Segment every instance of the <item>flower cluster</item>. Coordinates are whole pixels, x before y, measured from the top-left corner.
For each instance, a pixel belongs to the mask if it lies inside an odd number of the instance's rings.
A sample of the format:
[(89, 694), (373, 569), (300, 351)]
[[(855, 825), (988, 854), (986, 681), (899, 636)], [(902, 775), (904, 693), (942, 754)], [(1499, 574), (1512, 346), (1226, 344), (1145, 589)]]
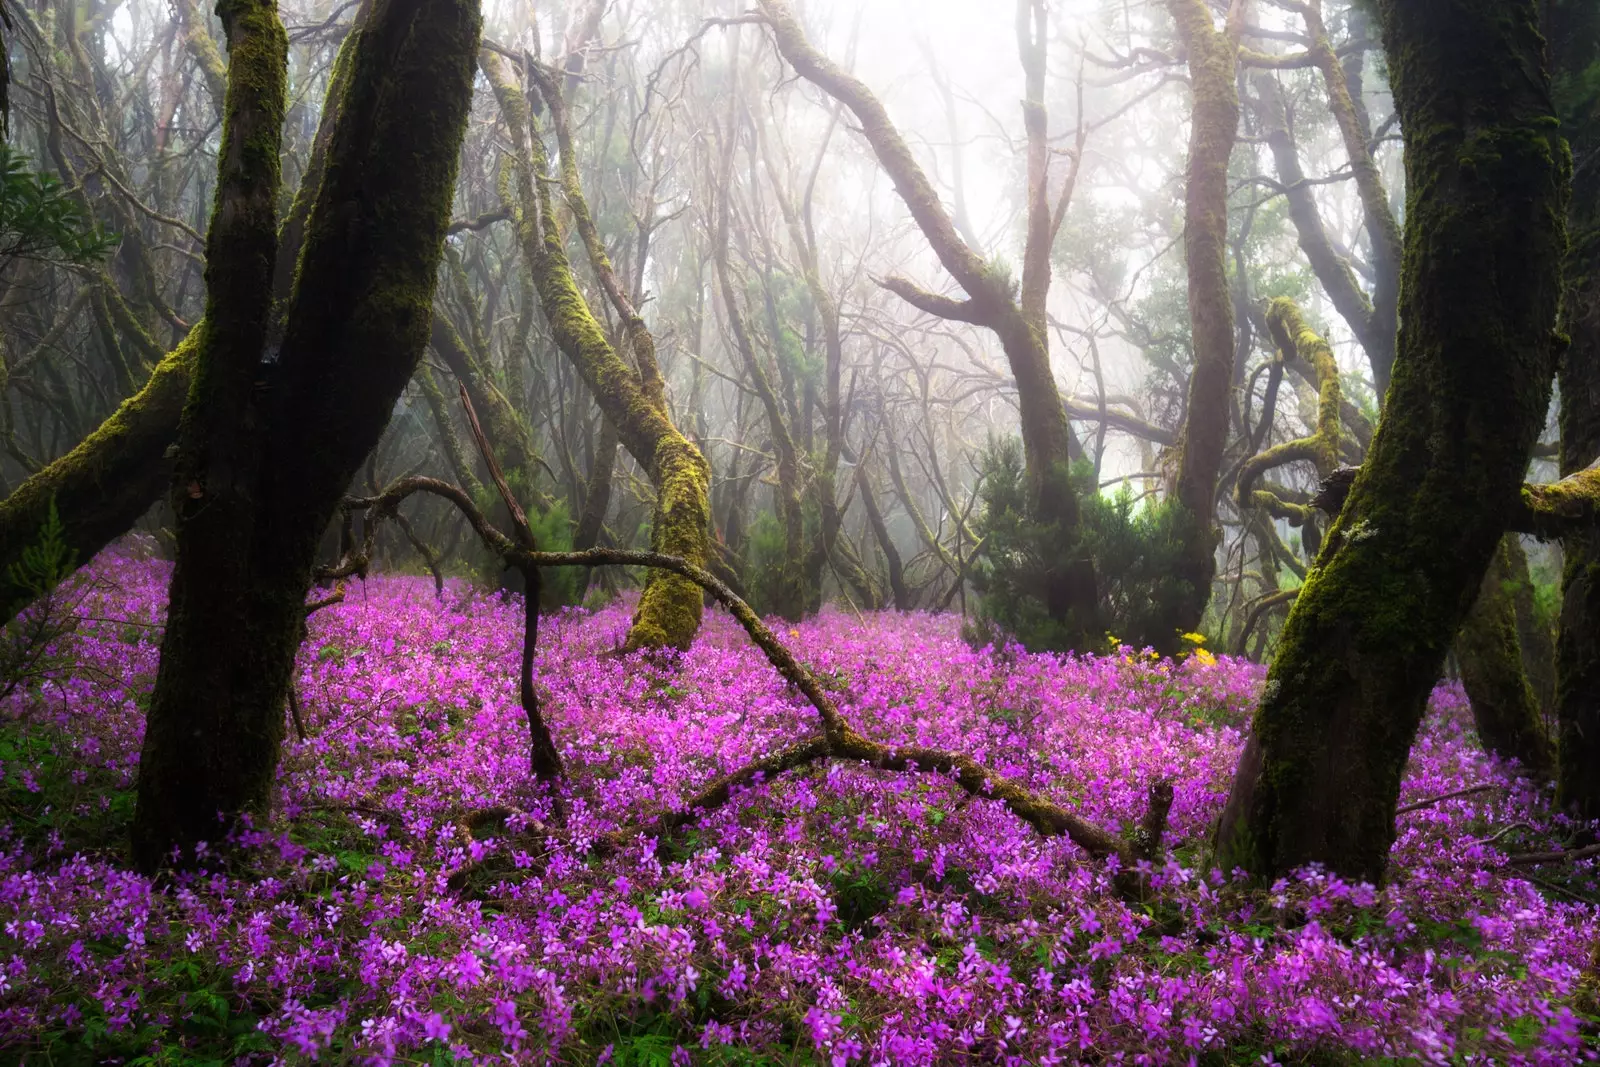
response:
[(814, 715), (729, 619), (713, 616), (693, 648), (671, 662), (613, 655), (629, 622), (626, 605), (547, 619), (537, 660), (539, 693), (569, 773), (560, 838), (532, 832), (552, 818), (552, 799), (529, 781), (526, 720), (516, 698), (521, 606), (493, 594), (400, 577), (373, 579), (313, 617), (294, 680), (307, 739), (287, 739), (273, 814), (201, 870), (155, 885), (127, 869), (121, 844), (157, 657), (166, 573), (164, 565), (110, 552), (95, 563), (69, 673), (15, 695), (0, 720), (0, 1047), (59, 1063), (69, 1052), (253, 1062), (1000, 1063), (1404, 1062), (1570, 1064), (1592, 1056), (1599, 915), (1593, 871), (1578, 864), (1554, 884), (1501, 865), (1507, 850), (1547, 846), (1569, 832), (1540, 790), (1481, 753), (1459, 690), (1440, 688), (1407, 772), (1404, 801), (1492, 785), (1400, 816), (1389, 884), (1378, 890), (1309, 871), (1264, 890), (1205, 869), (1205, 852), (1261, 682), (1260, 668), (1225, 657), (1064, 657), (964, 646), (951, 616), (825, 612), (785, 637), (860, 729), (879, 739), (961, 750), (1105, 827), (1132, 831), (1153, 781), (1174, 780), (1167, 858), (1152, 872), (1153, 902), (1130, 906), (1113, 891), (1113, 870), (935, 777), (826, 762), (760, 783), (675, 835), (597, 854), (594, 840), (682, 802), (710, 779), (815, 731)]

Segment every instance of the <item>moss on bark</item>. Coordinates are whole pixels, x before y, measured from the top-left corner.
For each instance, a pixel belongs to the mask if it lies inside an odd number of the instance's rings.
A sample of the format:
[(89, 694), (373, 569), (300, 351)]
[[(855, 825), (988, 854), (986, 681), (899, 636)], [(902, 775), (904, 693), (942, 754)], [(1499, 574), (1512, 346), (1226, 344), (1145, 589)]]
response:
[[(1593, 529), (1563, 537), (1562, 599), (1556, 657), (1557, 662), (1558, 804), (1587, 819), (1600, 819), (1600, 532)], [(1600, 456), (1600, 226), (1592, 218), (1599, 210), (1591, 203), (1573, 206), (1579, 222), (1568, 264), (1569, 286), (1566, 303), (1566, 325), (1571, 341), (1560, 370), (1561, 411), (1560, 472), (1568, 478), (1577, 477)]]
[(1297, 461), (1312, 462), (1321, 478), (1331, 474), (1339, 462), (1342, 392), (1337, 364), (1327, 342), (1307, 325), (1294, 301), (1281, 297), (1273, 300), (1265, 317), (1283, 363), (1298, 358), (1313, 366), (1318, 384), (1317, 422), (1314, 434), (1272, 446), (1246, 459), (1240, 466), (1236, 488), (1240, 506), (1264, 506), (1277, 517), (1293, 518), (1298, 526), (1310, 521), (1313, 509), (1283, 501), (1277, 494), (1254, 488), (1264, 472)]
[[(521, 90), (509, 81), (497, 56), (487, 52), (479, 60), (510, 130), (520, 205), (519, 231), (526, 260), (554, 341), (582, 378), (622, 444), (648, 473), (657, 492), (652, 529), (652, 549), (705, 566), (710, 557), (709, 466), (695, 445), (679, 431), (671, 419), (655, 366), (653, 338), (617, 285), (589, 215), (570, 146), (563, 151), (562, 188), (597, 275), (610, 281), (608, 294), (623, 316), (637, 371), (617, 353), (576, 284), (555, 214), (550, 190), (548, 153)], [(698, 631), (704, 601), (698, 586), (677, 574), (652, 573), (634, 617), (626, 644), (628, 648), (687, 648)], [(543, 88), (560, 138), (564, 137), (559, 87), (549, 82)]]
[(1455, 646), (1460, 665), (1462, 682), (1470, 702), (1479, 737), (1485, 749), (1507, 759), (1517, 759), (1530, 774), (1546, 780), (1554, 767), (1551, 747), (1543, 729), (1537, 698), (1524, 670), (1516, 601), (1515, 553), (1521, 551), (1515, 534), (1505, 535), (1494, 554), (1477, 599), (1460, 630)]
[(54, 499), (63, 527), (64, 536), (78, 566), (85, 564), (114, 539), (127, 531), (171, 483), (173, 464), (167, 452), (177, 440), (178, 426), (189, 387), (191, 366), (204, 329), (203, 321), (157, 366), (142, 389), (127, 400), (92, 433), (69, 452), (22, 482), (0, 505), (0, 621), (8, 621), (32, 599), (31, 591), (3, 577), (34, 542)]

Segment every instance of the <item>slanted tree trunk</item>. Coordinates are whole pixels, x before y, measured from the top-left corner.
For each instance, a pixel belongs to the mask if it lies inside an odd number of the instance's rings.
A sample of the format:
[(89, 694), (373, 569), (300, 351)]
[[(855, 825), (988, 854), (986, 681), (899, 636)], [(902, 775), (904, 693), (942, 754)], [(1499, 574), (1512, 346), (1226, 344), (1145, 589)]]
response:
[(1486, 750), (1505, 758), (1518, 760), (1529, 774), (1546, 781), (1554, 767), (1549, 739), (1545, 736), (1537, 697), (1525, 673), (1516, 600), (1515, 554), (1521, 551), (1516, 534), (1507, 534), (1495, 551), (1476, 600), (1463, 625), (1455, 645), (1463, 685), (1470, 702), (1479, 738)]
[(203, 323), (159, 363), (144, 387), (71, 451), (22, 482), (0, 505), (0, 623), (8, 621), (31, 601), (33, 590), (10, 579), (11, 570), (28, 547), (34, 544), (54, 500), (76, 567), (86, 564), (106, 545), (129, 530), (171, 484), (173, 464), (167, 452), (176, 440), (180, 416), (188, 390), (194, 353), (204, 331)]
[(856, 468), (855, 477), (870, 527), (884, 557), (894, 610), (906, 611), (911, 609), (911, 596), (905, 581), (903, 563), (878, 504), (868, 476), (864, 460)]
[(1463, 0), (1443, 6), (1379, 0), (1395, 100), (1405, 136), (1408, 208), (1397, 361), (1386, 407), (1369, 454), (1291, 612), (1219, 826), (1217, 863), (1269, 877), (1315, 861), (1346, 877), (1377, 880), (1385, 873), (1403, 767), (1446, 652), (1468, 613), (1502, 534), (1521, 505), (1521, 479), (1545, 415), (1558, 351), (1555, 321), (1559, 299), (1568, 156), (1555, 128), (1534, 0)]
[(475, 410), (482, 417), (484, 429), (513, 491), (524, 501), (530, 499), (538, 460), (529, 428), (508, 397), (495, 383), (476, 355), (471, 352), (456, 328), (436, 310), (431, 323), (430, 344), (465, 390)]
[(1187, 52), (1193, 98), (1186, 181), (1184, 243), (1194, 364), (1188, 387), (1186, 414), (1172, 498), (1184, 512), (1179, 575), (1185, 586), (1170, 622), (1172, 651), (1178, 634), (1198, 629), (1211, 595), (1218, 533), (1214, 523), (1215, 497), (1229, 425), (1229, 397), (1234, 351), (1234, 316), (1225, 263), (1227, 251), (1227, 170), (1237, 131), (1239, 108), (1236, 81), (1238, 22), (1233, 15), (1225, 32), (1217, 31), (1206, 0), (1167, 0)]
[(355, 472), (376, 444), (428, 338), (435, 275), (441, 256), (478, 47), (479, 14), (471, 0), (379, 0), (344, 45), (349, 70), (310, 215), (278, 358), (262, 362), (271, 308), (278, 145), (286, 71), (285, 38), (272, 0), (232, 0), (222, 8), (230, 46), (229, 80), (216, 209), (208, 246), (208, 319), (184, 416), (174, 494), (179, 548), (158, 675), (143, 746), (133, 841), (135, 863), (150, 871), (201, 841), (215, 841), (270, 800), (292, 664), (304, 632), (305, 603), (317, 546)]

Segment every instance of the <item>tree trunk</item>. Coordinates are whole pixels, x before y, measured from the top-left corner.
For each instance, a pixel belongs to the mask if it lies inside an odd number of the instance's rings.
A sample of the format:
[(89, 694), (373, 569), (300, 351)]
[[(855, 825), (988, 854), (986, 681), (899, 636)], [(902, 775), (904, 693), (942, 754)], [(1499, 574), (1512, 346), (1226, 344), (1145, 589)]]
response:
[(1521, 551), (1516, 533), (1503, 536), (1483, 580), (1477, 601), (1468, 615), (1455, 644), (1463, 685), (1470, 701), (1479, 737), (1485, 749), (1504, 758), (1518, 760), (1527, 772), (1545, 781), (1553, 769), (1553, 755), (1542, 725), (1538, 700), (1524, 670), (1515, 593), (1516, 580), (1514, 554)]
[[(847, 107), (857, 118), (863, 135), (940, 262), (968, 296), (964, 301), (927, 292), (902, 278), (888, 278), (881, 284), (921, 311), (948, 320), (961, 321), (987, 328), (999, 338), (1016, 383), (1031, 519), (1055, 526), (1062, 541), (1074, 541), (1080, 513), (1068, 476), (1074, 441), (1051, 366), (1044, 305), (1051, 279), (1049, 251), (1069, 205), (1075, 170), (1053, 203), (1048, 190), (1049, 149), (1043, 91), (1047, 39), (1043, 5), (1033, 0), (1017, 0), (1016, 31), (1025, 78), (1023, 111), (1029, 146), (1027, 236), (1020, 293), (1014, 291), (1010, 274), (988, 262), (962, 239), (934, 188), (880, 102), (865, 84), (833, 63), (808, 41), (798, 20), (785, 0), (758, 0), (779, 51), (798, 73)], [(1041, 595), (1053, 618), (1076, 624), (1085, 640), (1096, 639), (1097, 594), (1092, 560), (1078, 560), (1051, 577)]]
[[(591, 217), (581, 187), (559, 86), (550, 80), (540, 84), (560, 149), (560, 183), (591, 265), (623, 323), (624, 336), (637, 369), (631, 368), (613, 346), (577, 286), (553, 209), (546, 148), (522, 91), (510, 82), (498, 55), (486, 51), (479, 60), (508, 126), (514, 148), (515, 178), (519, 201), (518, 235), (555, 343), (584, 380), (621, 443), (649, 475), (658, 493), (652, 527), (652, 549), (704, 567), (710, 558), (709, 466), (697, 447), (682, 434), (670, 417), (650, 331), (618, 283)], [(681, 576), (653, 570), (637, 608), (625, 647), (687, 649), (698, 631), (703, 606), (700, 588)]]
[(1177, 572), (1185, 587), (1169, 626), (1174, 634), (1198, 630), (1211, 594), (1218, 534), (1214, 524), (1215, 496), (1229, 424), (1229, 399), (1234, 347), (1233, 310), (1225, 263), (1227, 248), (1227, 170), (1238, 126), (1239, 106), (1235, 79), (1237, 60), (1236, 27), (1231, 20), (1227, 32), (1217, 32), (1206, 0), (1167, 0), (1187, 50), (1193, 98), (1186, 183), (1184, 241), (1194, 364), (1188, 387), (1186, 417), (1180, 443), (1180, 460), (1171, 497), (1185, 513), (1181, 527), (1182, 550)]
[[(133, 842), (135, 863), (148, 872), (203, 841), (220, 841), (244, 815), (266, 807), (274, 777), (291, 670), (304, 630), (305, 602), (318, 543), (359, 465), (375, 446), (428, 338), (435, 275), (441, 256), (471, 88), (480, 25), (476, 4), (459, 0), (377, 0), (366, 23), (347, 38), (348, 78), (329, 143), (326, 168), (311, 208), (279, 358), (262, 363), (273, 274), (271, 210), (277, 194), (277, 142), (285, 77), (283, 32), (270, 0), (236, 0), (223, 12), (232, 51), (216, 219), (208, 243), (208, 324), (184, 418), (175, 498), (179, 547), (158, 674), (143, 747)], [(233, 196), (253, 212), (222, 210)]]
[[(1557, 664), (1558, 804), (1584, 819), (1600, 819), (1600, 534), (1586, 531), (1563, 538), (1562, 598), (1556, 656)], [(1565, 476), (1587, 468), (1600, 456), (1600, 223), (1575, 217), (1574, 246), (1569, 261), (1566, 324), (1571, 343), (1563, 358), (1560, 374), (1560, 473)]]
[(856, 466), (855, 476), (869, 524), (885, 560), (890, 589), (895, 610), (906, 611), (911, 609), (911, 597), (905, 582), (903, 562), (878, 505), (866, 469), (864, 461)]
[(1445, 6), (1379, 0), (1397, 110), (1405, 133), (1408, 209), (1398, 355), (1386, 409), (1366, 460), (1292, 610), (1219, 826), (1217, 863), (1269, 877), (1315, 861), (1348, 878), (1381, 879), (1394, 835), (1394, 810), (1408, 753), (1448, 648), (1466, 617), (1520, 495), (1525, 466), (1545, 417), (1558, 349), (1555, 320), (1559, 298), (1568, 158), (1553, 121), (1535, 0), (1465, 0)]
[(465, 344), (458, 330), (436, 309), (431, 323), (430, 343), (468, 395), (512, 489), (522, 501), (530, 501), (533, 494), (537, 456), (529, 428), (510, 400), (493, 381), (487, 370)]

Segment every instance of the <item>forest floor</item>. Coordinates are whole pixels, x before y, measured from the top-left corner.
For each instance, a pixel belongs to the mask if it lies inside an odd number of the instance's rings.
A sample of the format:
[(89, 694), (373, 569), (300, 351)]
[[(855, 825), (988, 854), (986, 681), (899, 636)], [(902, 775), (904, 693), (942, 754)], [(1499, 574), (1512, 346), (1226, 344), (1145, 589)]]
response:
[(1379, 891), (1313, 873), (1260, 890), (1199, 870), (1263, 673), (1256, 665), (1198, 654), (1179, 664), (1136, 654), (1080, 659), (966, 648), (952, 616), (827, 613), (779, 634), (871, 737), (964, 750), (1107, 828), (1131, 828), (1155, 779), (1174, 778), (1168, 854), (1149, 904), (1128, 905), (1111, 889), (1111, 874), (1064, 839), (1042, 839), (992, 801), (975, 801), (935, 777), (820, 764), (746, 791), (691, 830), (594, 859), (590, 840), (676, 803), (710, 778), (814, 731), (814, 715), (725, 614), (711, 612), (702, 639), (674, 665), (610, 655), (628, 626), (627, 605), (550, 617), (543, 626), (537, 681), (570, 777), (567, 837), (553, 844), (526, 834), (527, 818), (550, 819), (550, 799), (529, 785), (526, 720), (516, 698), (521, 608), (465, 586), (395, 576), (352, 585), (345, 602), (314, 614), (295, 680), (308, 739), (287, 735), (276, 814), (209, 870), (155, 888), (123, 861), (143, 717), (156, 667), (167, 567), (113, 551), (89, 568), (81, 623), (59, 651), (57, 675), (9, 697), (0, 723), (0, 1060), (40, 1064), (253, 1062), (737, 1064), (1100, 1063), (1573, 1063), (1594, 1055), (1600, 884), (1594, 865), (1505, 867), (1509, 853), (1556, 846), (1573, 836), (1539, 791), (1483, 755), (1458, 689), (1441, 686), (1412, 756), (1401, 804), (1486, 787), (1400, 815), (1390, 883)]

